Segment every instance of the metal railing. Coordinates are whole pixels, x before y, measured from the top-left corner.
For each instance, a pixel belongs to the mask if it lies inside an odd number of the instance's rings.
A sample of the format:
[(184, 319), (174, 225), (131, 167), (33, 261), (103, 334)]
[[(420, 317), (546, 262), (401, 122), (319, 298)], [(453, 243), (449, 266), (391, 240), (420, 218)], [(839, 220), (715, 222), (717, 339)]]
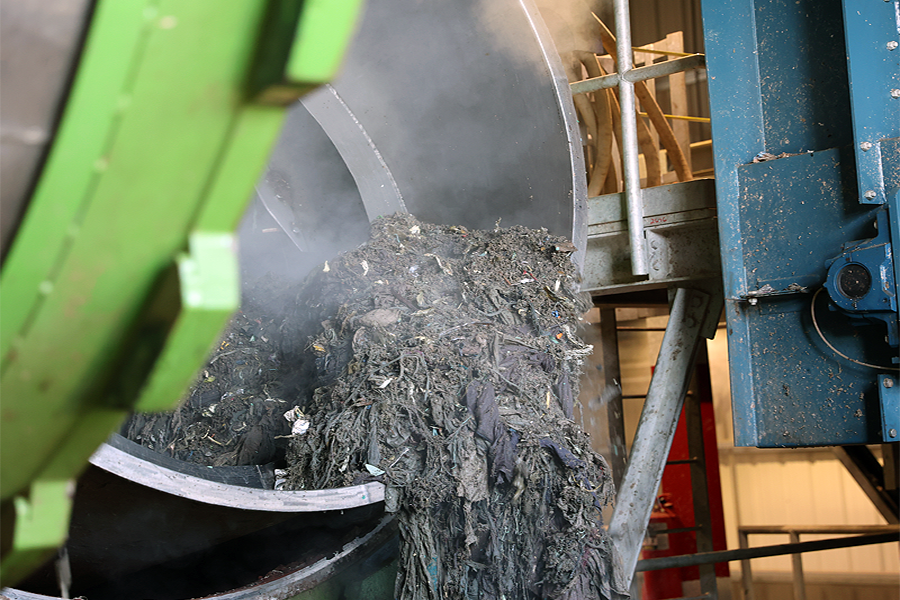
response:
[(621, 111), (621, 137), (624, 192), (626, 200), (632, 270), (633, 275), (647, 275), (649, 271), (649, 261), (645, 241), (642, 198), (640, 183), (639, 152), (635, 95), (635, 83), (694, 69), (705, 67), (705, 56), (697, 54), (638, 68), (633, 67), (629, 0), (615, 0), (614, 5), (616, 36), (616, 56), (617, 72), (607, 75), (573, 83), (570, 86), (573, 95), (591, 92), (618, 86)]
[[(805, 534), (893, 534), (897, 535), (900, 530), (897, 525), (872, 525), (868, 526), (844, 525), (836, 526), (742, 526), (738, 527), (739, 545), (741, 549), (749, 549), (749, 535), (754, 534), (785, 534), (789, 536), (791, 544), (800, 544), (800, 535)], [(792, 577), (794, 600), (807, 600), (801, 553), (796, 553), (791, 555), (792, 563)], [(741, 572), (743, 595), (744, 600), (752, 600), (753, 596), (752, 581), (752, 573), (749, 559), (743, 559), (741, 563)], [(896, 541), (900, 541), (900, 536), (896, 536)]]

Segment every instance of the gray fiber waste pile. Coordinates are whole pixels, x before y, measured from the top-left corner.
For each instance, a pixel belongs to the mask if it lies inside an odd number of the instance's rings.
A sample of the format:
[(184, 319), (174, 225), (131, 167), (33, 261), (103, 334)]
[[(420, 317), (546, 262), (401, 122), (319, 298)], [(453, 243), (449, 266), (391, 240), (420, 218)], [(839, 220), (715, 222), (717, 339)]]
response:
[(521, 227), (483, 231), (425, 224), (406, 214), (375, 221), (370, 242), (329, 262), (308, 278), (297, 300), (316, 328), (308, 347), (316, 357), (316, 383), (312, 397), (296, 420), (287, 458), (289, 465), (286, 489), (316, 489), (343, 486), (374, 479), (386, 484), (386, 510), (398, 514), (402, 550), (395, 595), (402, 599), (592, 599), (617, 597), (610, 543), (600, 526), (600, 509), (613, 499), (610, 470), (572, 418), (582, 361), (592, 351), (576, 335), (577, 319), (588, 307), (576, 289), (570, 242)]
[[(613, 567), (611, 544), (601, 526), (601, 509), (614, 499), (610, 470), (573, 418), (582, 363), (591, 350), (576, 334), (579, 316), (590, 307), (577, 288), (569, 241), (520, 226), (486, 231), (425, 224), (406, 214), (375, 220), (369, 243), (325, 263), (293, 290), (270, 280), (245, 302), (182, 407), (166, 415), (136, 415), (123, 431), (128, 438), (180, 459), (213, 466), (280, 463), (279, 489), (324, 489), (374, 481), (385, 483), (385, 509), (398, 517), (401, 542), (396, 597), (402, 599), (576, 600), (620, 598), (622, 579)], [(273, 318), (265, 300), (284, 297), (289, 310)]]

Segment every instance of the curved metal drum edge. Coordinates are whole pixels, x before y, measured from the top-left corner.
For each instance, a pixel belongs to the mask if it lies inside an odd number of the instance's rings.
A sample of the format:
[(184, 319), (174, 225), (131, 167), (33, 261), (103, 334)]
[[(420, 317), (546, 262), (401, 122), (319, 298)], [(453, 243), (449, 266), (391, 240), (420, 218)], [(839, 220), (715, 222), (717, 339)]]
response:
[(310, 589), (328, 578), (345, 565), (358, 560), (363, 560), (387, 546), (393, 549), (392, 542), (396, 534), (396, 526), (393, 515), (389, 515), (383, 518), (377, 527), (367, 534), (351, 541), (332, 557), (321, 560), (309, 566), (290, 573), (276, 580), (262, 583), (255, 586), (208, 597), (218, 600), (280, 600), (288, 598), (292, 595)]
[(365, 210), (370, 221), (378, 217), (407, 211), (401, 192), (389, 168), (378, 149), (358, 119), (333, 86), (325, 85), (317, 90), (308, 94), (300, 101), (322, 128), (335, 145), (358, 186)]
[(565, 125), (572, 171), (572, 200), (573, 218), (571, 238), (577, 250), (571, 255), (580, 275), (583, 270), (586, 252), (587, 236), (587, 181), (584, 166), (583, 146), (577, 116), (569, 83), (559, 55), (550, 33), (532, 0), (518, 0), (528, 18), (542, 51), (553, 81), (553, 86), (558, 99), (561, 116)]
[(342, 488), (300, 491), (279, 491), (226, 484), (187, 474), (138, 458), (129, 453), (105, 443), (90, 459), (91, 464), (130, 481), (183, 498), (224, 507), (248, 510), (284, 512), (310, 512), (332, 510), (342, 510), (381, 502), (384, 498), (384, 484), (374, 482)]
[[(320, 560), (310, 565), (290, 572), (280, 577), (263, 581), (243, 588), (212, 595), (206, 597), (218, 600), (285, 600), (299, 593), (313, 588), (335, 575), (342, 569), (356, 563), (370, 559), (373, 555), (384, 554), (384, 558), (389, 558), (395, 547), (396, 526), (393, 515), (383, 518), (377, 526), (366, 534), (347, 543), (332, 556)], [(11, 600), (58, 600), (58, 597), (44, 595), (11, 588), (1, 588), (0, 598)]]
[[(411, 3), (406, 0), (389, 0), (369, 5), (340, 76), (328, 87), (302, 100), (305, 111), (291, 111), (287, 127), (312, 115), (337, 150), (343, 165), (352, 175), (369, 219), (404, 209), (426, 222), (458, 225), (478, 229), (517, 225), (547, 229), (551, 234), (571, 237), (579, 251), (573, 256), (577, 266), (583, 264), (587, 191), (578, 123), (564, 68), (547, 28), (531, 0), (464, 0), (458, 3)], [(343, 208), (338, 201), (319, 207), (310, 205), (309, 190), (326, 190), (324, 174), (304, 174), (302, 161), (317, 154), (316, 142), (294, 139), (273, 153), (273, 162), (299, 173), (284, 173), (293, 192), (294, 212), (310, 222), (324, 221), (315, 211), (339, 213)]]

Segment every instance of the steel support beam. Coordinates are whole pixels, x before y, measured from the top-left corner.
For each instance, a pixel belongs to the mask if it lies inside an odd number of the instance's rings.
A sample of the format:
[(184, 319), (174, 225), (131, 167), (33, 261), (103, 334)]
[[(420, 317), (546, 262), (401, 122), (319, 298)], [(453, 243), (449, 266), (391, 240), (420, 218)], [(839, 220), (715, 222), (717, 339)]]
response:
[[(802, 564), (802, 554), (796, 553), (791, 555), (792, 565), (792, 582), (793, 586), (794, 600), (806, 600), (806, 594), (805, 583)], [(800, 544), (799, 532), (792, 531), (789, 535), (791, 544)]]
[[(752, 575), (751, 565), (749, 557), (741, 559), (742, 598), (745, 600), (754, 600), (753, 596)], [(744, 549), (749, 548), (749, 533), (739, 528), (738, 536), (739, 538), (739, 548)]]
[(676, 292), (668, 323), (623, 479), (609, 529), (610, 535), (616, 547), (628, 583), (630, 583), (638, 560), (645, 532), (687, 390), (691, 380), (697, 348), (702, 341), (701, 331), (709, 305), (709, 294), (681, 287)]
[[(699, 392), (688, 397), (685, 402), (685, 413), (689, 453), (691, 458), (690, 473), (696, 530), (696, 549), (698, 553), (714, 551), (713, 543), (712, 522), (708, 484), (707, 462), (705, 453), (700, 398)], [(715, 565), (700, 565), (699, 569), (701, 592), (712, 599), (718, 598)], [(706, 349), (702, 344), (698, 344), (699, 362), (707, 363)], [(707, 383), (697, 383), (708, 386), (708, 364), (706, 370)]]
[(887, 493), (892, 494), (897, 497), (900, 481), (900, 443), (893, 442), (881, 444), (883, 459), (883, 472), (884, 486)]
[(840, 446), (832, 448), (835, 454), (889, 524), (895, 524), (900, 523), (898, 516), (898, 500), (896, 490), (892, 493), (886, 489), (884, 469), (867, 446)]
[(623, 399), (621, 392), (616, 309), (612, 307), (600, 307), (600, 335), (603, 372), (606, 382), (605, 390), (616, 390), (617, 393), (610, 394), (606, 404), (610, 454), (606, 457), (611, 467), (614, 484), (617, 490), (620, 489), (625, 469), (627, 450), (625, 438)]

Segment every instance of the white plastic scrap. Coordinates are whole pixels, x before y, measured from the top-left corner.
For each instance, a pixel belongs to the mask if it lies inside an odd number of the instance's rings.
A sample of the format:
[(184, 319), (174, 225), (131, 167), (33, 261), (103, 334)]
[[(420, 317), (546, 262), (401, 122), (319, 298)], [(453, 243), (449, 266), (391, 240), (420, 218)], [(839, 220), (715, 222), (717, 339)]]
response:
[(422, 256), (430, 257), (435, 259), (439, 268), (447, 275), (453, 275), (452, 269), (449, 264), (445, 264), (441, 261), (440, 257), (435, 254), (431, 253), (426, 253)]
[(296, 436), (303, 435), (308, 431), (310, 423), (308, 419), (299, 419), (293, 423), (291, 435)]
[(288, 422), (292, 423), (291, 436), (298, 436), (304, 434), (309, 430), (310, 422), (299, 407), (295, 407), (285, 413), (284, 412), (284, 417)]
[(376, 466), (366, 463), (364, 466), (369, 473), (374, 476), (379, 476), (385, 474), (384, 470)]
[(275, 478), (274, 487), (275, 490), (282, 490), (287, 481), (287, 477), (288, 471), (285, 469), (274, 469), (274, 474)]

